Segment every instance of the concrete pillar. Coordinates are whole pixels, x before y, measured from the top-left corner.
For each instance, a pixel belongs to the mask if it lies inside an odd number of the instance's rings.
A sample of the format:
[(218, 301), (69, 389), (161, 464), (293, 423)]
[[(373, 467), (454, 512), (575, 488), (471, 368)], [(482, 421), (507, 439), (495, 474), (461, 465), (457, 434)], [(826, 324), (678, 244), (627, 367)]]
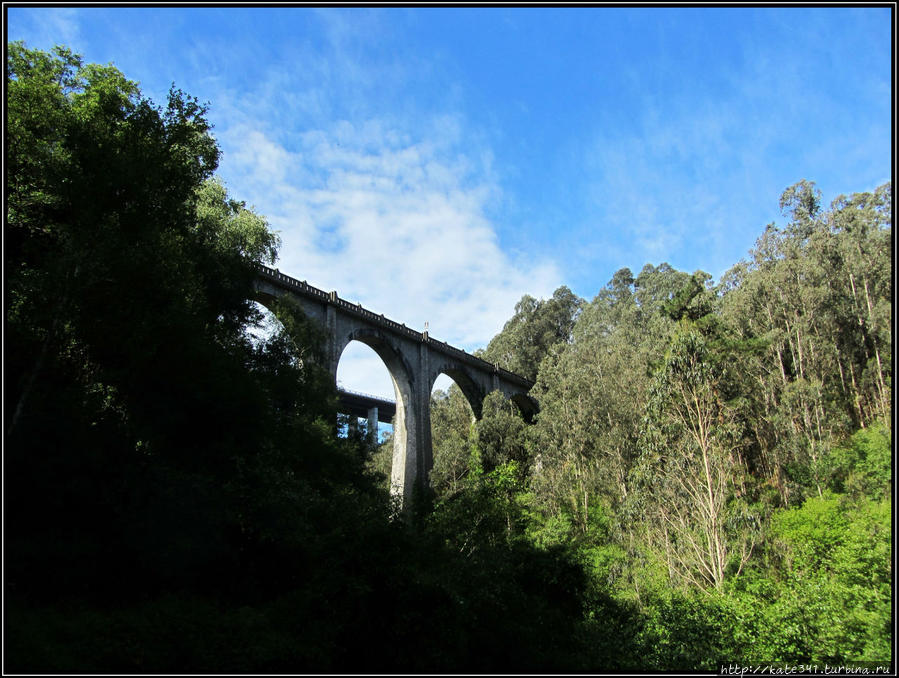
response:
[[(338, 352), (342, 347), (338, 348), (337, 325), (337, 310), (335, 306), (327, 303), (325, 315), (325, 339), (326, 345), (325, 349), (327, 366), (336, 384), (338, 364), (340, 356)], [(337, 293), (332, 293), (335, 297)]]
[(391, 373), (394, 384), (396, 403), (396, 414), (394, 420), (393, 451), (390, 494), (399, 501), (401, 507), (408, 506), (412, 495), (416, 474), (417, 461), (416, 444), (417, 426), (416, 401), (413, 383)]
[(416, 482), (421, 490), (426, 491), (430, 485), (430, 480), (429, 476), (433, 466), (433, 458), (430, 419), (430, 373), (430, 353), (427, 343), (427, 335), (425, 334), (425, 342), (419, 345), (419, 368), (415, 378), (417, 388), (419, 408), (418, 417), (417, 455), (419, 460), (418, 464)]
[[(422, 344), (418, 347), (418, 361), (410, 361), (412, 370), (408, 387), (393, 381), (398, 392), (397, 405), (397, 414), (394, 425), (394, 452), (391, 479), (391, 493), (400, 500), (402, 507), (409, 507), (417, 490), (426, 491), (429, 486), (429, 474), (432, 467), (431, 435), (430, 428), (429, 352), (426, 345)], [(401, 391), (403, 397), (401, 406), (399, 396)]]
[(373, 407), (368, 410), (367, 416), (368, 426), (367, 432), (370, 442), (376, 445), (378, 442), (378, 407)]

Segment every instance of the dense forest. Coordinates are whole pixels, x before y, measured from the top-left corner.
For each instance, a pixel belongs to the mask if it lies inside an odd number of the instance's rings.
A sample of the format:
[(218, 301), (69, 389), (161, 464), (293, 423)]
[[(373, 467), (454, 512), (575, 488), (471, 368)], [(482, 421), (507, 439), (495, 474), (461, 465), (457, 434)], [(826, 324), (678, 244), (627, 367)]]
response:
[(768, 225), (749, 254), (716, 282), (707, 274), (648, 264), (637, 275), (623, 268), (589, 301), (561, 286), (549, 300), (525, 296), (482, 356), (534, 380), (541, 412), (528, 424), (498, 392), (488, 395), (478, 421), (456, 387), (432, 395), (434, 457), (431, 495), (397, 517), (385, 483), (391, 441), (372, 448), (364, 435), (338, 436), (336, 388), (317, 361), (318, 330), (293, 307), (280, 307), (278, 331), (259, 338), (260, 313), (250, 300), (256, 264), (275, 262), (280, 241), (263, 218), (232, 197), (215, 175), (219, 154), (205, 106), (174, 87), (161, 107), (112, 66), (89, 65), (64, 47), (47, 53), (10, 42), (7, 53), (4, 405), (4, 671), (22, 673), (596, 672), (716, 670), (721, 662), (892, 662), (892, 185), (823, 202), (815, 184), (802, 180), (779, 197), (785, 226)]

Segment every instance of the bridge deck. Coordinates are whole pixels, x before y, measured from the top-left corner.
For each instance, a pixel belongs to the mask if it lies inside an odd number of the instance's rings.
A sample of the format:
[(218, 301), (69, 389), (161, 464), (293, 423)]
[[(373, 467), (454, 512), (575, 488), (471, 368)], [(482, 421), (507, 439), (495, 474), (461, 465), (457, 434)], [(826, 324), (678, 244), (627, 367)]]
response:
[(338, 394), (341, 413), (352, 415), (362, 418), (367, 418), (369, 412), (373, 407), (378, 409), (378, 422), (391, 424), (396, 412), (396, 405), (394, 401), (381, 398), (371, 395), (343, 389), (339, 389)]
[(494, 363), (490, 363), (478, 357), (444, 342), (430, 337), (426, 331), (422, 333), (387, 318), (383, 314), (379, 315), (363, 307), (340, 298), (335, 291), (328, 293), (307, 283), (282, 273), (278, 270), (264, 265), (259, 265), (258, 269), (262, 277), (275, 284), (314, 300), (335, 305), (348, 313), (365, 319), (370, 322), (415, 340), (427, 343), (431, 350), (444, 353), (485, 372), (498, 374), (507, 381), (528, 390), (534, 385), (530, 380), (507, 370)]

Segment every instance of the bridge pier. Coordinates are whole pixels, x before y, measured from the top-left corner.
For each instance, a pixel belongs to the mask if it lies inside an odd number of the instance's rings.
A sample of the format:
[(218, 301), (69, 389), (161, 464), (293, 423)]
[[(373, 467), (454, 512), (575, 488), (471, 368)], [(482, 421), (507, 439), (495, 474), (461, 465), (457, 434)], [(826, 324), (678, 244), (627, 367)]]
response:
[(379, 420), (377, 407), (373, 407), (368, 409), (367, 418), (368, 426), (367, 433), (369, 440), (373, 445), (377, 445), (378, 441), (378, 422)]
[(419, 429), (417, 457), (419, 458), (416, 481), (420, 489), (426, 489), (430, 487), (429, 475), (433, 465), (433, 455), (431, 438), (430, 405), (431, 390), (432, 384), (429, 378), (430, 372), (430, 356), (427, 333), (423, 334), (424, 341), (419, 346), (419, 369), (416, 377), (418, 396), (417, 408), (418, 412)]
[(397, 405), (393, 429), (393, 450), (391, 472), (390, 493), (399, 500), (402, 506), (407, 506), (411, 499), (417, 474), (417, 460), (418, 444), (417, 436), (418, 424), (415, 405), (415, 396), (411, 383), (400, 384), (392, 373)]

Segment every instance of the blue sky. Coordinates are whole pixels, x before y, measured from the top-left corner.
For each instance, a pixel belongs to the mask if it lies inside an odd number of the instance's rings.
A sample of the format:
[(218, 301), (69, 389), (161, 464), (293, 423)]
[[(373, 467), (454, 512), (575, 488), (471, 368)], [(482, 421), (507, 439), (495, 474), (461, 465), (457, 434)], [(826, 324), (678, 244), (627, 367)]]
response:
[[(619, 268), (666, 262), (689, 273), (701, 268), (717, 278), (747, 253), (768, 222), (780, 221), (779, 193), (802, 178), (817, 182), (826, 202), (840, 194), (870, 190), (892, 178), (891, 8), (307, 8), (100, 7), (7, 8), (8, 38), (39, 48), (65, 43), (90, 62), (113, 63), (159, 103), (172, 83), (210, 105), (209, 117), (223, 152), (219, 173), (233, 196), (255, 207), (283, 237), (279, 269), (420, 330), (428, 322), (431, 335), (470, 350), (484, 346), (510, 316), (522, 294), (546, 298), (562, 283), (589, 300)], [(392, 395), (385, 369), (366, 348), (353, 346), (341, 360), (341, 380), (353, 389)]]

